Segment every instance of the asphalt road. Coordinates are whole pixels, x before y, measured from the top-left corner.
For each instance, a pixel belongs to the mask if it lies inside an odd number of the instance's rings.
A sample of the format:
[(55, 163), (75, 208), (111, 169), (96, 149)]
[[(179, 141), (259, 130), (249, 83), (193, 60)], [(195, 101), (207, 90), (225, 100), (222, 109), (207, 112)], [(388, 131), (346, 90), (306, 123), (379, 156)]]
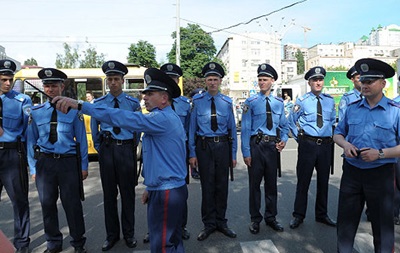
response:
[[(200, 242), (196, 240), (197, 235), (203, 227), (200, 215), (200, 207), (201, 199), (200, 184), (198, 180), (191, 180), (189, 186), (189, 219), (187, 227), (191, 234), (191, 238), (184, 242), (186, 252), (229, 253), (265, 252), (284, 253), (303, 253), (336, 252), (336, 229), (314, 222), (315, 189), (316, 187), (314, 174), (309, 193), (307, 216), (302, 225), (297, 229), (293, 230), (289, 228), (295, 195), (296, 181), (295, 167), (297, 159), (296, 141), (290, 139), (282, 154), (282, 177), (278, 179), (278, 186), (279, 194), (277, 219), (284, 225), (285, 231), (280, 234), (262, 224), (260, 233), (256, 235), (251, 234), (248, 229), (250, 221), (248, 210), (248, 183), (247, 170), (244, 164), (239, 149), (238, 156), (238, 164), (235, 170), (235, 181), (230, 183), (227, 217), (229, 226), (236, 231), (238, 235), (236, 239), (231, 239), (218, 232), (214, 233), (207, 240)], [(102, 191), (99, 176), (98, 162), (90, 162), (89, 177), (84, 183), (86, 199), (83, 203), (85, 219), (88, 252), (101, 252), (101, 247), (105, 238)], [(127, 252), (149, 253), (149, 245), (142, 242), (143, 238), (147, 231), (146, 218), (146, 207), (139, 202), (144, 186), (140, 183), (136, 190), (136, 218), (135, 233), (138, 240), (138, 246), (134, 249), (127, 248), (123, 240), (119, 241), (113, 249), (109, 251), (114, 253)], [(35, 253), (44, 251), (46, 247), (40, 205), (35, 185), (31, 181), (29, 195), (31, 211), (31, 251)], [(331, 218), (336, 219), (339, 183), (340, 183), (342, 159), (340, 157), (341, 149), (336, 146), (335, 161), (335, 174), (330, 178), (329, 199), (329, 207), (328, 211)], [(7, 195), (3, 190), (0, 205), (0, 228), (11, 241), (13, 233), (13, 224), (12, 207)], [(354, 252), (363, 253), (373, 252), (372, 245), (372, 234), (370, 224), (363, 215), (359, 228)], [(63, 252), (73, 252), (73, 248), (69, 244), (70, 239), (63, 209), (60, 202), (59, 207), (60, 226), (64, 236)], [(400, 226), (396, 226), (396, 252), (400, 252)]]

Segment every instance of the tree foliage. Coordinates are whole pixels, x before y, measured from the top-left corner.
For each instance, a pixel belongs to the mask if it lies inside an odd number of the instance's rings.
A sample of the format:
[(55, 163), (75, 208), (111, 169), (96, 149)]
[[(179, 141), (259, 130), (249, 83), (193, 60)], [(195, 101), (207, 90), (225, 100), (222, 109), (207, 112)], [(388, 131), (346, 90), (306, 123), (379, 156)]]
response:
[(148, 42), (146, 41), (140, 40), (135, 44), (131, 44), (129, 48), (129, 53), (127, 58), (128, 62), (128, 63), (132, 63), (149, 68), (151, 67), (156, 68), (160, 67), (159, 66), (156, 60), (156, 50), (154, 46)]
[(296, 53), (295, 52), (295, 57), (297, 61), (297, 74), (299, 75), (304, 73), (305, 69), (305, 65), (304, 56), (300, 50), (298, 49)]
[(38, 66), (38, 64), (36, 60), (37, 59), (34, 59), (33, 57), (24, 61), (24, 65), (34, 66)]
[[(207, 33), (198, 25), (194, 24), (188, 24), (187, 28), (180, 27), (180, 66), (183, 70), (183, 75), (185, 79), (189, 78), (198, 77), (202, 77), (201, 71), (203, 67), (207, 62), (214, 61), (221, 63), (221, 61), (216, 59), (215, 55), (217, 51), (214, 42), (213, 38)], [(175, 41), (170, 52), (167, 55), (169, 62), (176, 63), (176, 41)], [(172, 39), (176, 39), (176, 32), (172, 32)]]
[(82, 51), (82, 55), (78, 53), (79, 51), (79, 47), (72, 48), (68, 43), (64, 43), (64, 54), (57, 54), (55, 66), (58, 68), (78, 68), (76, 67), (84, 68), (96, 68), (101, 67), (105, 60), (105, 56), (103, 53), (99, 54), (93, 46), (89, 44), (88, 48), (84, 51)]
[(97, 52), (95, 48), (91, 46), (88, 46), (90, 47), (85, 50), (87, 51), (83, 51), (83, 59), (80, 60), (80, 68), (97, 68), (102, 66), (102, 65), (105, 61), (105, 56), (103, 53), (99, 54)]
[(60, 54), (57, 54), (55, 64), (57, 68), (75, 68), (78, 66), (79, 62), (79, 60), (78, 47), (74, 48), (71, 47), (68, 43), (64, 43), (63, 45), (64, 49), (64, 55)]

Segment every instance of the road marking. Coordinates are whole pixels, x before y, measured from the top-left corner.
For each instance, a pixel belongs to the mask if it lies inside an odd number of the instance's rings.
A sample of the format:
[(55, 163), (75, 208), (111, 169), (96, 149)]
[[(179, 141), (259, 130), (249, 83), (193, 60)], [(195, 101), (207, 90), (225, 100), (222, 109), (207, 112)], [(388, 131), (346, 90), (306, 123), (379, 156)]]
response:
[(274, 243), (270, 240), (261, 240), (263, 241), (258, 241), (240, 242), (240, 243), (243, 253), (279, 253), (278, 249), (275, 247)]
[(357, 233), (355, 238), (354, 247), (355, 250), (360, 253), (374, 253), (373, 236), (368, 233)]

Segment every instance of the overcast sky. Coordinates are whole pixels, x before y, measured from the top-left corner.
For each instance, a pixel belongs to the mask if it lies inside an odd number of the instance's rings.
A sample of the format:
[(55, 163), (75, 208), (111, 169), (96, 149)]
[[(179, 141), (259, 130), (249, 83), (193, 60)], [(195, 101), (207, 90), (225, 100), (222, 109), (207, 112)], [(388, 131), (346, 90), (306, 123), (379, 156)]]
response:
[[(74, 47), (79, 45), (80, 51), (85, 50), (89, 44), (96, 48), (97, 52), (105, 54), (107, 60), (114, 59), (125, 63), (129, 45), (143, 39), (156, 47), (158, 61), (167, 61), (166, 55), (171, 49), (173, 42), (171, 35), (176, 29), (176, 0), (0, 0), (1, 11), (0, 18), (0, 43), (6, 50), (6, 54), (22, 63), (29, 58), (34, 57), (42, 67), (54, 67), (57, 53), (65, 53), (62, 46), (65, 41)], [(237, 33), (254, 32), (276, 32), (283, 36), (283, 43), (292, 43), (310, 46), (320, 43), (334, 43), (355, 41), (379, 25), (386, 26), (392, 24), (400, 25), (400, 5), (398, 0), (281, 0), (180, 0), (180, 27), (186, 27), (188, 23), (198, 24), (207, 32), (211, 33), (218, 51), (227, 38)], [(213, 32), (255, 18), (275, 11), (275, 13), (240, 26), (219, 32)], [(305, 35), (303, 26), (310, 29)], [(292, 8), (284, 8), (293, 4)]]

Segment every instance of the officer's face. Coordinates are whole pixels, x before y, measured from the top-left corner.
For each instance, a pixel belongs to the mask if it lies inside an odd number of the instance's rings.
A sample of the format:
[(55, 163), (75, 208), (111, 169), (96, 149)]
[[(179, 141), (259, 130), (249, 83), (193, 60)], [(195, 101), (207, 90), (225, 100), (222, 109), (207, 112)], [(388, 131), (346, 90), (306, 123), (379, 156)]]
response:
[(151, 111), (155, 108), (159, 108), (161, 109), (165, 107), (167, 102), (168, 102), (168, 95), (166, 92), (156, 91), (145, 91), (147, 92), (143, 94), (143, 98), (145, 105), (147, 111)]
[(354, 85), (354, 88), (358, 89), (356, 90), (361, 90), (361, 82), (359, 81), (360, 77), (360, 75), (354, 75), (351, 79)]
[(382, 91), (384, 88), (386, 84), (386, 83), (385, 79), (377, 79), (373, 80), (369, 80), (363, 81), (361, 83), (361, 92), (363, 96), (367, 98), (371, 98), (371, 99), (379, 96), (382, 95)]
[(12, 87), (14, 75), (1, 75), (0, 73), (0, 94), (7, 93), (12, 89)]
[(324, 79), (322, 78), (311, 78), (313, 79), (309, 79), (308, 83), (309, 83), (311, 90), (312, 93), (316, 94), (320, 94), (322, 91), (324, 84)]
[(49, 96), (53, 98), (57, 96), (61, 96), (62, 94), (63, 89), (64, 91), (65, 86), (63, 82), (52, 82), (54, 83), (49, 83), (43, 84), (44, 92)]
[(110, 75), (106, 77), (106, 82), (110, 90), (110, 93), (114, 95), (115, 96), (119, 95), (122, 91), (122, 87), (124, 80), (122, 75)]
[(210, 75), (212, 76), (207, 76), (205, 79), (206, 84), (207, 88), (207, 91), (211, 94), (217, 94), (218, 92), (219, 87), (223, 79), (218, 76)]
[(260, 90), (263, 94), (268, 93), (271, 91), (271, 88), (274, 82), (274, 79), (270, 77), (266, 76), (259, 76), (258, 79), (258, 83)]

